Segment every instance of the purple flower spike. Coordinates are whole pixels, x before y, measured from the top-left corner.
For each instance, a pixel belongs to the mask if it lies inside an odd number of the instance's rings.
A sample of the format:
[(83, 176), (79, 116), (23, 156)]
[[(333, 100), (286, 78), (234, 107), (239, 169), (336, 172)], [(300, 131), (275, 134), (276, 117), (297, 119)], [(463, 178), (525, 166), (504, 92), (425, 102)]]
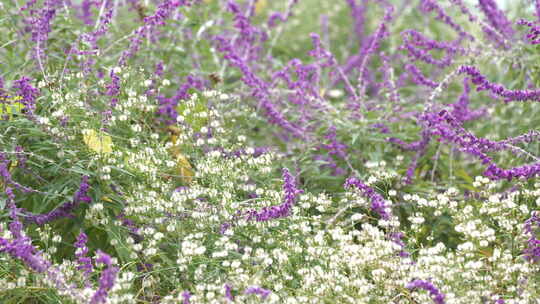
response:
[(299, 0), (289, 0), (285, 13), (276, 12), (272, 13), (268, 19), (267, 23), (270, 28), (272, 28), (278, 25), (278, 21), (282, 22), (286, 22), (290, 17), (292, 14), (292, 10), (293, 6), (297, 4)]
[(345, 183), (345, 187), (349, 188), (354, 187), (361, 191), (371, 202), (371, 209), (380, 215), (382, 219), (387, 220), (390, 218), (390, 214), (388, 213), (384, 198), (379, 194), (375, 190), (368, 186), (358, 179), (354, 177), (349, 177)]
[(370, 38), (366, 48), (362, 49), (361, 59), (358, 66), (359, 72), (358, 85), (359, 83), (359, 91), (363, 93), (365, 84), (364, 83), (367, 72), (367, 66), (369, 63), (370, 56), (376, 52), (383, 40), (389, 36), (386, 23), (391, 21), (394, 8), (392, 5), (388, 4), (385, 10), (385, 14), (382, 21), (378, 26), (375, 31)]
[(22, 98), (21, 103), (24, 104), (25, 108), (28, 112), (28, 115), (32, 115), (33, 111), (34, 111), (36, 106), (35, 102), (40, 93), (39, 89), (35, 88), (30, 84), (31, 80), (30, 78), (24, 76), (19, 79), (13, 82), (13, 88), (18, 89), (18, 93)]
[(425, 76), (422, 73), (415, 65), (411, 64), (407, 64), (406, 66), (405, 64), (405, 68), (409, 73), (412, 78), (412, 81), (417, 84), (427, 86), (431, 88), (437, 88), (439, 84), (436, 82), (429, 79)]
[(111, 257), (98, 249), (97, 254), (98, 256), (95, 263), (100, 263), (106, 265), (107, 267), (101, 274), (99, 281), (99, 285), (98, 289), (93, 296), (89, 304), (94, 304), (105, 303), (109, 291), (114, 285), (116, 278), (117, 273), (119, 270), (118, 268), (112, 265)]
[(283, 183), (284, 200), (282, 204), (274, 206), (268, 207), (263, 208), (261, 211), (251, 210), (247, 212), (247, 220), (254, 219), (259, 222), (285, 217), (290, 215), (291, 210), (294, 203), (298, 194), (302, 193), (303, 191), (297, 188), (294, 181), (294, 178), (286, 168), (283, 169), (283, 173), (284, 185)]
[(77, 269), (84, 270), (84, 274), (87, 278), (89, 274), (93, 272), (93, 266), (90, 257), (86, 257), (89, 251), (86, 245), (88, 238), (85, 233), (81, 232), (78, 236), (74, 245), (77, 250), (75, 254), (78, 264)]
[(183, 299), (182, 304), (190, 304), (191, 293), (189, 291), (185, 291), (182, 293), (182, 297)]
[(158, 5), (157, 9), (153, 15), (144, 18), (144, 25), (141, 25), (140, 27), (133, 31), (133, 35), (130, 39), (130, 46), (122, 53), (118, 62), (119, 65), (125, 65), (128, 59), (134, 56), (139, 50), (144, 38), (149, 38), (154, 30), (159, 26), (165, 25), (166, 20), (171, 17), (176, 9), (181, 6), (186, 6), (190, 5), (192, 1), (184, 0), (164, 0)]
[(343, 159), (345, 159), (347, 155), (346, 149), (349, 147), (337, 140), (336, 126), (331, 126), (328, 130), (326, 135), (324, 137), (331, 143), (327, 144), (321, 144), (319, 148), (321, 148), (327, 150), (329, 155), (335, 155)]
[(514, 33), (511, 23), (506, 17), (504, 13), (498, 7), (495, 1), (491, 0), (479, 0), (479, 7), (486, 17), (487, 20), (492, 27), (502, 34), (505, 38), (510, 39), (513, 37)]
[(477, 68), (473, 66), (461, 66), (457, 72), (461, 74), (466, 74), (470, 76), (472, 83), (478, 86), (476, 91), (487, 90), (500, 97), (504, 97), (506, 102), (513, 101), (540, 101), (540, 89), (528, 90), (510, 90), (504, 87), (503, 85), (490, 82), (485, 76), (481, 74)]
[(228, 300), (232, 302), (233, 300), (234, 302), (234, 296), (232, 294), (232, 288), (229, 284), (225, 284), (224, 286), (225, 292), (225, 296), (227, 299)]
[(37, 251), (35, 247), (32, 246), (30, 238), (22, 234), (22, 224), (16, 217), (12, 211), (12, 216), (15, 220), (9, 224), (11, 233), (16, 238), (10, 241), (0, 237), (0, 253), (5, 252), (13, 257), (21, 260), (30, 268), (38, 273), (42, 273), (48, 270), (51, 263), (42, 257), (41, 252)]
[[(417, 31), (408, 29), (401, 33), (404, 43), (400, 48), (407, 50), (408, 54), (410, 58), (420, 60), (433, 65), (443, 68), (452, 64), (453, 58), (458, 54), (465, 54), (466, 50), (458, 46), (461, 41), (461, 39), (451, 42), (441, 42), (427, 38)], [(427, 52), (431, 50), (444, 50), (446, 54), (442, 59), (435, 59), (432, 55)]]
[(88, 183), (88, 176), (83, 176), (83, 177), (78, 190), (75, 194), (73, 200), (65, 203), (51, 211), (47, 213), (41, 214), (33, 214), (27, 211), (21, 212), (26, 216), (25, 221), (28, 223), (34, 223), (38, 225), (43, 225), (49, 222), (62, 218), (73, 217), (72, 212), (83, 202), (88, 203), (92, 200), (87, 194), (90, 187)]
[(531, 263), (536, 263), (540, 261), (540, 240), (536, 236), (535, 230), (540, 230), (540, 212), (534, 212), (531, 218), (526, 221), (524, 227), (525, 234), (529, 235), (529, 238), (527, 242), (527, 247), (524, 251), (524, 258), (528, 261), (533, 262)]
[(538, 37), (540, 34), (540, 26), (532, 22), (522, 19), (517, 22), (518, 25), (523, 25), (529, 27), (528, 33), (525, 37), (525, 39), (528, 43), (533, 45), (540, 44), (540, 40)]
[(246, 289), (244, 293), (247, 294), (251, 294), (260, 295), (263, 300), (267, 298), (271, 293), (271, 291), (257, 286), (251, 286)]
[(448, 15), (446, 13), (442, 7), (438, 4), (436, 0), (421, 0), (420, 5), (420, 9), (424, 12), (428, 13), (434, 11), (437, 15), (435, 18), (446, 24), (457, 32), (461, 37), (466, 37), (472, 41), (475, 39), (471, 35), (464, 31), (464, 30), (460, 25), (456, 24), (452, 18)]
[(157, 96), (160, 105), (157, 110), (157, 114), (161, 116), (160, 120), (163, 120), (166, 124), (170, 125), (176, 123), (178, 114), (177, 109), (178, 104), (183, 100), (189, 99), (190, 95), (188, 91), (193, 88), (199, 90), (203, 90), (204, 86), (203, 79), (199, 77), (191, 75), (186, 76), (186, 81), (179, 87), (174, 96), (168, 98), (161, 95)]
[(433, 299), (434, 303), (439, 304), (444, 304), (445, 302), (445, 295), (438, 290), (431, 282), (417, 279), (407, 284), (406, 288), (414, 290), (415, 289), (423, 289), (429, 292), (431, 296)]
[(401, 247), (399, 254), (400, 257), (408, 257), (411, 255), (406, 251), (404, 250), (405, 246), (405, 244), (402, 239), (404, 236), (405, 235), (401, 232), (393, 232), (389, 234), (389, 239), (393, 242)]
[[(478, 138), (466, 130), (462, 126), (462, 121), (452, 116), (450, 112), (444, 110), (438, 113), (425, 113), (420, 116), (420, 120), (424, 126), (423, 135), (422, 136), (428, 140), (437, 135), (440, 142), (453, 143), (457, 145), (459, 150), (480, 159), (483, 165), (488, 166), (483, 175), (493, 180), (507, 179), (509, 181), (515, 178), (531, 178), (540, 174), (540, 163), (536, 163), (508, 169), (503, 169), (497, 166), (493, 161), (486, 153), (492, 151), (497, 151), (508, 150), (516, 154), (521, 152), (514, 149), (511, 145), (518, 142), (528, 142), (537, 137), (537, 134), (533, 132), (513, 138), (500, 141), (493, 141), (483, 138)], [(398, 139), (395, 143), (402, 144)]]
[(535, 12), (538, 19), (539, 22), (540, 20), (540, 0), (535, 0)]

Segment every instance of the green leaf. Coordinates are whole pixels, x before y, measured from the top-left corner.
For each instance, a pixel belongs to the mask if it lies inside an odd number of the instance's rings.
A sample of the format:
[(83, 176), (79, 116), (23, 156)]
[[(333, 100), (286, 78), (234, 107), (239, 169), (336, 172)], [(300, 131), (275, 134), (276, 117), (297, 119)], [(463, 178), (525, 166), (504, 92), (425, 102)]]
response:
[(106, 231), (111, 241), (113, 239), (117, 241), (117, 245), (114, 246), (115, 249), (118, 255), (122, 261), (126, 262), (130, 260), (130, 253), (125, 243), (126, 238), (125, 233), (122, 228), (116, 225), (110, 225)]
[(470, 184), (472, 184), (474, 181), (472, 177), (468, 175), (468, 174), (465, 170), (461, 169), (457, 169), (459, 170), (456, 170), (455, 175), (461, 178)]

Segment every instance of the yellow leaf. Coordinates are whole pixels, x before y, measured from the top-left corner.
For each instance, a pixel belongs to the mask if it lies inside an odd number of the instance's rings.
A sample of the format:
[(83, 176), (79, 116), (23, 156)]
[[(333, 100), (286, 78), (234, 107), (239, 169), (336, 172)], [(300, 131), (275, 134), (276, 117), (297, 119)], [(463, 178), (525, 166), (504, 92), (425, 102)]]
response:
[(485, 249), (481, 249), (480, 248), (479, 253), (487, 257), (492, 257), (493, 253), (491, 248), (487, 248)]
[(4, 115), (8, 115), (8, 120), (12, 118), (14, 114), (22, 113), (20, 112), (25, 108), (24, 104), (17, 102), (13, 102), (15, 103), (7, 104), (0, 104), (0, 117)]
[(179, 173), (182, 179), (187, 183), (191, 183), (192, 179), (193, 181), (193, 176), (195, 175), (189, 162), (185, 156), (179, 153), (180, 154), (176, 155), (177, 161), (177, 167), (179, 171)]
[(174, 146), (178, 145), (177, 144), (178, 136), (176, 135), (172, 135), (171, 138), (171, 142), (173, 145)]
[(11, 172), (17, 167), (18, 163), (18, 162), (16, 159), (14, 162), (13, 160), (10, 168), (9, 171)]
[(109, 197), (105, 196), (104, 195), (101, 199), (107, 202), (113, 202)]
[(264, 10), (267, 5), (267, 0), (258, 0), (255, 6), (255, 14), (259, 14)]
[(112, 138), (104, 133), (99, 133), (92, 129), (83, 130), (83, 140), (90, 150), (99, 153), (112, 153)]
[(173, 144), (169, 151), (172, 155), (173, 157), (177, 157), (181, 152), (180, 148), (177, 146), (177, 142), (178, 136), (176, 135), (172, 135), (171, 138), (171, 143)]
[(181, 133), (181, 129), (175, 126), (171, 126), (173, 125), (167, 127), (167, 128), (171, 133), (175, 135), (179, 135)]
[(177, 163), (177, 169), (179, 174), (183, 181), (187, 183), (191, 183), (195, 174), (193, 170), (191, 165), (186, 157), (182, 154), (180, 149), (177, 145), (178, 137), (177, 135), (172, 135), (170, 140), (173, 145), (169, 151), (174, 158), (176, 159)]

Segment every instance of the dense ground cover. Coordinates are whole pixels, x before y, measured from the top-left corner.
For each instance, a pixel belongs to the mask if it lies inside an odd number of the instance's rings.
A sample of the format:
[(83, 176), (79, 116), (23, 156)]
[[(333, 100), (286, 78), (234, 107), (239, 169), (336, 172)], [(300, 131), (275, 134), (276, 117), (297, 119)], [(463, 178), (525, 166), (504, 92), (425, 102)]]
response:
[(0, 303), (540, 303), (540, 106), (540, 53), (540, 1), (512, 1), (505, 12), (492, 0), (474, 2), (423, 0), (290, 0), (286, 1), (248, 0), (7, 0), (0, 3)]

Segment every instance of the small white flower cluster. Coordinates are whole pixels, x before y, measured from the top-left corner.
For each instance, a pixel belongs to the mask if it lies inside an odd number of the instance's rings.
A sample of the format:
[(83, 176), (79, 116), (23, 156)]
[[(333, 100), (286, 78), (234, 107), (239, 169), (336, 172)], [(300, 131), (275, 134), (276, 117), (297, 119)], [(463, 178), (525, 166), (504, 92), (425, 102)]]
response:
[[(114, 131), (115, 150), (105, 155), (92, 156), (88, 167), (100, 177), (99, 183), (120, 185), (122, 192), (110, 193), (85, 205), (84, 225), (104, 230), (111, 247), (116, 250), (120, 271), (108, 298), (108, 303), (136, 303), (134, 290), (150, 294), (162, 285), (173, 286), (173, 291), (161, 299), (162, 303), (179, 303), (185, 299), (184, 291), (189, 290), (191, 303), (224, 303), (225, 283), (232, 289), (238, 303), (259, 302), (261, 296), (244, 293), (252, 285), (269, 290), (268, 303), (370, 303), (375, 299), (380, 303), (427, 303), (433, 300), (427, 291), (407, 290), (406, 285), (416, 279), (429, 281), (445, 294), (446, 303), (481, 303), (484, 299), (495, 302), (503, 293), (506, 303), (531, 303), (540, 297), (534, 279), (540, 267), (521, 258), (527, 239), (522, 224), (539, 204), (540, 190), (520, 190), (504, 193), (495, 191), (501, 185), (477, 176), (472, 184), (475, 196), (466, 196), (456, 188), (430, 193), (402, 193), (397, 172), (385, 161), (367, 162), (365, 182), (383, 197), (389, 219), (385, 220), (374, 212), (371, 199), (359, 191), (349, 190), (342, 195), (306, 192), (297, 196), (288, 216), (266, 221), (257, 221), (247, 215), (281, 204), (285, 200), (281, 182), (275, 179), (279, 161), (284, 156), (271, 151), (257, 152), (243, 130), (234, 126), (242, 118), (258, 119), (246, 110), (227, 111), (240, 100), (217, 91), (205, 91), (180, 102), (176, 138), (164, 138), (149, 130), (142, 113), (156, 110), (156, 103), (142, 93), (142, 87), (125, 87), (131, 77), (141, 77), (137, 72), (115, 67), (114, 72), (122, 77), (123, 90), (108, 122)], [(96, 288), (85, 288), (85, 280), (74, 261), (68, 259), (54, 265), (53, 273), (33, 274), (13, 262), (15, 278), (0, 278), (0, 291), (28, 286), (45, 286), (55, 288), (67, 282), (74, 282), (80, 288), (59, 288), (59, 294), (68, 296), (75, 302), (88, 302)], [(55, 108), (51, 119), (37, 118), (41, 126), (57, 136), (72, 136), (81, 132), (73, 129), (54, 131), (54, 126), (64, 115), (77, 113), (89, 118), (73, 128), (85, 129), (98, 124), (89, 105), (76, 93), (63, 95), (54, 93), (52, 103)], [(43, 257), (49, 259), (59, 252), (67, 237), (54, 232), (47, 225), (36, 230)], [(181, 161), (183, 170), (193, 170), (191, 180), (172, 174)], [(135, 266), (150, 263), (155, 271), (134, 271)], [(5, 224), (0, 224), (2, 238), (13, 240)], [(160, 90), (172, 85), (168, 79), (162, 79)], [(152, 80), (140, 82), (147, 88), (158, 82)], [(406, 217), (398, 213), (407, 208)], [(338, 96), (338, 92), (329, 92), (330, 96)], [(1, 263), (9, 260), (0, 255)], [(397, 156), (397, 164), (404, 159)]]

